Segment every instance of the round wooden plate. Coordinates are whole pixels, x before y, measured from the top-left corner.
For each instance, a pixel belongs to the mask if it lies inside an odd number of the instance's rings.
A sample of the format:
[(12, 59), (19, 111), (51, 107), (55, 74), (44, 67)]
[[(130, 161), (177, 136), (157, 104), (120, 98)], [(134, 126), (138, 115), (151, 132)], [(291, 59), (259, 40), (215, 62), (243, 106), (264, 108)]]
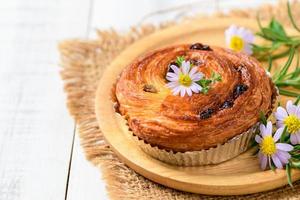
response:
[[(234, 195), (254, 193), (269, 190), (283, 186), (287, 184), (287, 178), (284, 170), (269, 171), (260, 171), (258, 160), (253, 154), (253, 150), (250, 150), (243, 154), (229, 161), (216, 165), (193, 167), (180, 167), (167, 164), (157, 160), (144, 153), (129, 137), (128, 129), (122, 117), (115, 113), (111, 99), (111, 91), (114, 83), (124, 67), (126, 66), (137, 57), (146, 52), (169, 45), (185, 43), (191, 43), (200, 42), (206, 44), (213, 45), (224, 46), (224, 30), (232, 24), (244, 26), (254, 30), (258, 29), (256, 22), (245, 19), (231, 18), (222, 19), (196, 20), (195, 21), (175, 26), (159, 31), (136, 42), (120, 54), (107, 69), (100, 81), (96, 96), (96, 113), (99, 124), (106, 140), (110, 145), (114, 151), (123, 162), (138, 173), (151, 180), (169, 187), (184, 191), (212, 195)], [(292, 171), (292, 177), (293, 181), (300, 179), (300, 171)]]

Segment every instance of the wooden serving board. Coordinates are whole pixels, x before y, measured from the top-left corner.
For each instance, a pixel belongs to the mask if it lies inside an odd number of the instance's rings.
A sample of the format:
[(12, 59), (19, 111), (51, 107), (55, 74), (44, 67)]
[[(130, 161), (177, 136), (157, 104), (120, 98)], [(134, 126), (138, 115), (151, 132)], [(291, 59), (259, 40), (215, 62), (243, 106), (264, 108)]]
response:
[[(166, 46), (175, 44), (200, 42), (206, 44), (212, 45), (225, 46), (224, 31), (229, 25), (234, 24), (247, 27), (253, 30), (257, 29), (257, 23), (246, 19), (230, 18), (223, 19), (209, 19), (195, 20), (191, 22), (174, 26), (157, 32), (136, 42), (120, 54), (108, 68), (99, 84), (96, 96), (96, 112), (98, 121), (104, 136), (106, 140), (121, 160), (138, 173), (151, 180), (169, 187), (184, 191), (212, 195), (234, 195), (254, 193), (269, 190), (283, 186), (287, 184), (287, 178), (284, 170), (269, 171), (261, 171), (259, 167), (259, 162), (256, 156), (253, 156), (253, 150), (250, 150), (243, 154), (229, 161), (216, 165), (193, 167), (180, 167), (167, 164), (155, 159), (144, 153), (128, 135), (127, 128), (124, 121), (114, 110), (110, 95), (112, 87), (121, 71), (126, 66), (137, 57), (148, 51)], [(292, 175), (293, 181), (300, 179), (300, 171), (293, 170)]]

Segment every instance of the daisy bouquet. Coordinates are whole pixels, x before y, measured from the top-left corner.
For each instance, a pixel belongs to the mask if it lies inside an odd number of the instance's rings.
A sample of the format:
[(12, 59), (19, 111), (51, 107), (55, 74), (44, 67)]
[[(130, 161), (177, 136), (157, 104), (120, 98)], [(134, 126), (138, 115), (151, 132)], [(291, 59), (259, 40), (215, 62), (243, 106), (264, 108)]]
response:
[(274, 114), (276, 120), (273, 124), (269, 121), (262, 115), (258, 134), (255, 136), (255, 140), (258, 145), (258, 156), (260, 164), (262, 170), (269, 168), (273, 170), (277, 168), (279, 169), (286, 168), (287, 175), (288, 179), (288, 183), (292, 186), (291, 175), (291, 168), (300, 169), (300, 105), (298, 105), (300, 99), (300, 95), (295, 102), (288, 101), (285, 107), (279, 106)]

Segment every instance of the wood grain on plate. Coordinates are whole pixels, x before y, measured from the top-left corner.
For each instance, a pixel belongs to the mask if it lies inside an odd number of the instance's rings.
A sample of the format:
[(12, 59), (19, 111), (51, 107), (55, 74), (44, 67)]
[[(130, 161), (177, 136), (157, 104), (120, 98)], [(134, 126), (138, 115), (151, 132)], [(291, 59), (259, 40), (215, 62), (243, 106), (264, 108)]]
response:
[[(257, 28), (256, 22), (245, 19), (229, 18), (223, 19), (199, 20), (175, 26), (169, 28), (155, 33), (135, 43), (119, 55), (108, 68), (99, 84), (96, 96), (96, 113), (99, 124), (107, 141), (121, 160), (138, 173), (158, 183), (177, 189), (190, 192), (215, 195), (233, 195), (254, 193), (269, 190), (280, 187), (287, 184), (286, 174), (284, 170), (269, 171), (260, 171), (258, 160), (253, 154), (252, 149), (236, 158), (218, 165), (210, 166), (188, 167), (179, 167), (166, 164), (155, 159), (144, 153), (129, 137), (127, 127), (123, 118), (116, 114), (113, 108), (113, 104), (110, 99), (111, 88), (117, 77), (125, 66), (137, 57), (145, 52), (169, 45), (176, 44), (201, 42), (205, 44), (224, 46), (224, 31), (229, 25), (234, 24), (244, 26), (254, 30)], [(292, 171), (293, 180), (300, 179), (300, 171)], [(287, 98), (281, 98), (284, 102)]]

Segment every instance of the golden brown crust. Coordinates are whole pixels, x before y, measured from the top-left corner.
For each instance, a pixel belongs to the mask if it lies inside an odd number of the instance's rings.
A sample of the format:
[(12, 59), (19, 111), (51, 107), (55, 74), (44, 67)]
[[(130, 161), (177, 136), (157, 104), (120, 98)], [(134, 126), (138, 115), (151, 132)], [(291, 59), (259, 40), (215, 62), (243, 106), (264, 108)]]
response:
[[(191, 50), (189, 45), (177, 45), (152, 52), (142, 57), (138, 58), (130, 65), (124, 69), (116, 85), (116, 95), (119, 105), (120, 113), (125, 116), (128, 121), (129, 126), (135, 135), (154, 146), (157, 146), (164, 149), (183, 152), (207, 149), (223, 143), (243, 132), (246, 131), (259, 121), (259, 111), (266, 113), (270, 112), (272, 105), (272, 98), (274, 98), (274, 86), (272, 82), (258, 62), (253, 58), (241, 53), (235, 53), (229, 50), (217, 47), (212, 47), (213, 51), (195, 50)], [(200, 93), (182, 97), (172, 95), (171, 91), (165, 86), (167, 82), (165, 78), (169, 64), (175, 60), (177, 56), (182, 56), (183, 54), (187, 60), (194, 60), (199, 61), (199, 70), (209, 78), (213, 70), (222, 76), (222, 81), (213, 84), (207, 94)], [(238, 96), (235, 93), (236, 87), (241, 84), (247, 86), (247, 90)], [(201, 113), (206, 112), (210, 108), (213, 112), (209, 118), (201, 118)], [(224, 104), (227, 100), (233, 102), (232, 107), (228, 106), (224, 108)]]

